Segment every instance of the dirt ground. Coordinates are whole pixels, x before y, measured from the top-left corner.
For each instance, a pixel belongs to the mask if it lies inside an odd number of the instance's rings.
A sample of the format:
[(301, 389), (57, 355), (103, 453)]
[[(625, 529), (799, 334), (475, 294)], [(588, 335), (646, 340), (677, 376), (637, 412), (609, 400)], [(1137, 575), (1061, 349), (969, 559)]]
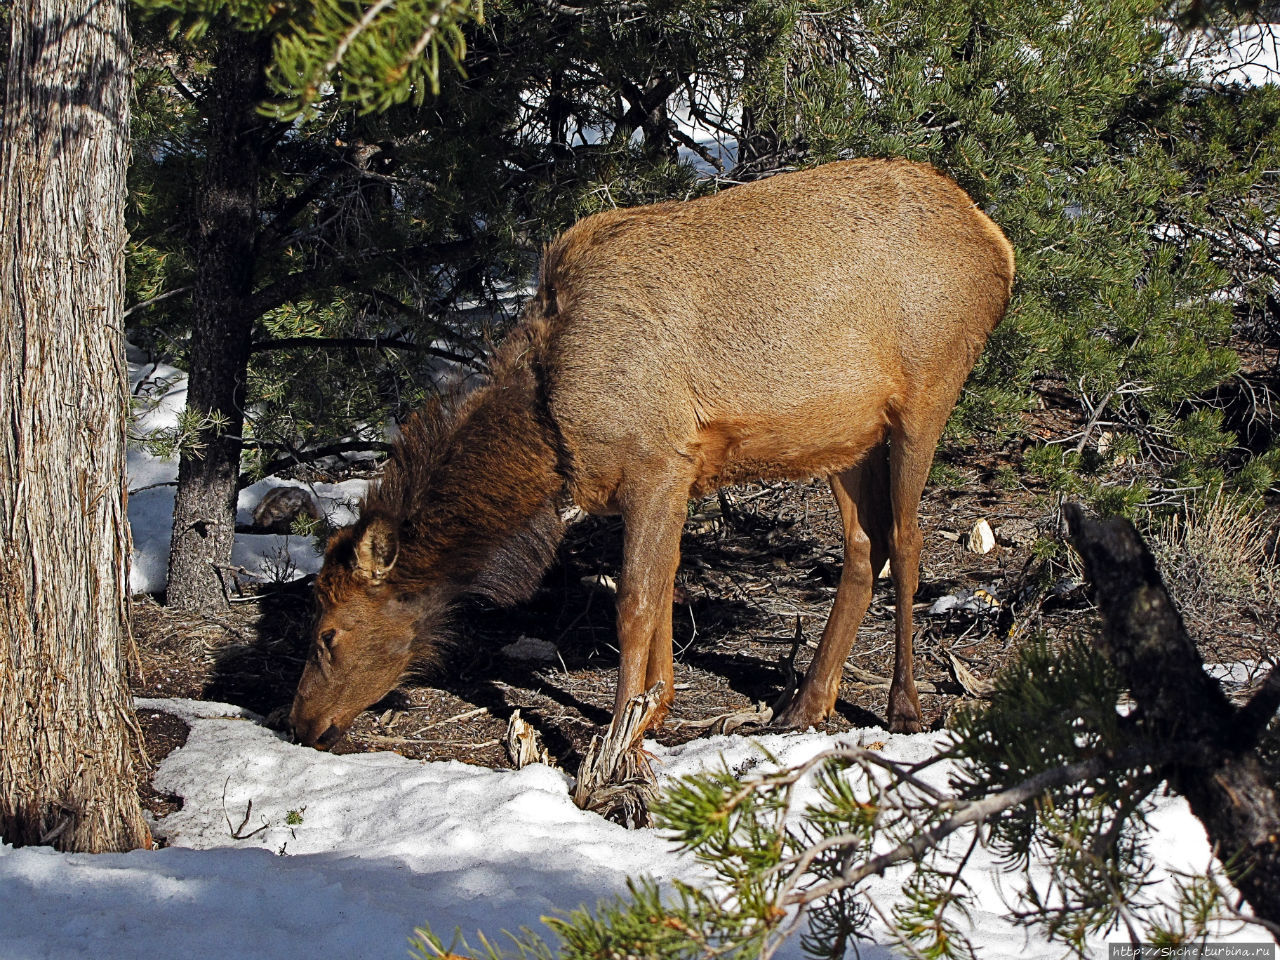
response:
[[(515, 709), (540, 732), (552, 756), (571, 771), (610, 717), (617, 662), (611, 583), (619, 568), (622, 524), (615, 518), (586, 518), (571, 526), (557, 562), (532, 602), (506, 611), (475, 601), (459, 607), (441, 668), (412, 678), (358, 718), (335, 752), (390, 750), (411, 758), (460, 761), (494, 767), (511, 766), (501, 741)], [(834, 596), (843, 558), (838, 511), (825, 483), (741, 486), (696, 503), (685, 529), (674, 604), (676, 704), (656, 738), (669, 745), (706, 735), (715, 717), (776, 699), (787, 677), (784, 662), (801, 634), (795, 669), (802, 672), (816, 645)], [(1044, 558), (1050, 543), (1061, 539), (1057, 496), (1008, 481), (1009, 471), (975, 471), (958, 463), (947, 471), (951, 483), (930, 485), (921, 508), (925, 544), (916, 610), (916, 672), (926, 724), (937, 729), (967, 695), (960, 678), (990, 679), (1010, 660), (1021, 638), (1044, 629), (1053, 637), (1092, 626), (1092, 609), (1069, 561)], [(142, 697), (184, 697), (229, 702), (267, 715), (287, 710), (307, 655), (312, 606), (309, 583), (302, 581), (245, 598), (220, 614), (184, 619), (149, 598), (135, 601), (133, 623), (139, 662), (133, 690)], [(893, 651), (893, 586), (882, 576), (849, 660), (830, 731), (883, 724)], [(1193, 630), (1202, 629), (1208, 659), (1253, 658), (1274, 634), (1270, 609), (1261, 604), (1229, 607), (1187, 619)], [(142, 710), (140, 720), (149, 757), (154, 763), (185, 740), (186, 726), (169, 715)], [(994, 529), (998, 545), (986, 555), (965, 549), (969, 531), (982, 518)], [(928, 612), (938, 598), (980, 589), (986, 594), (942, 615)], [(144, 800), (160, 816), (181, 802), (142, 785)], [(528, 646), (545, 651), (539, 660), (518, 656)]]

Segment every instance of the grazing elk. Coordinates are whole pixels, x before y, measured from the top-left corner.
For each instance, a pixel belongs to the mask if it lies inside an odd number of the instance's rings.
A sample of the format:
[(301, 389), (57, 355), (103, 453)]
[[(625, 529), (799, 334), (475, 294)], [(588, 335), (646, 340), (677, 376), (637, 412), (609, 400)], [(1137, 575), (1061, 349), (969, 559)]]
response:
[(1014, 275), (1013, 253), (1001, 231), (956, 184), (928, 166), (902, 161), (858, 160), (782, 175), (695, 200), (609, 211), (582, 220), (548, 246), (535, 296), (497, 356), (489, 384), (454, 401), (435, 404), (407, 421), (380, 484), (369, 491), (359, 522), (333, 535), (316, 586), (319, 609), (313, 650), (294, 700), (290, 722), (302, 743), (330, 748), (360, 712), (394, 686), (412, 661), (430, 655), (450, 605), (464, 592), (515, 603), (533, 593), (561, 538), (557, 508), (566, 498), (588, 512), (621, 513), (626, 533), (616, 612), (621, 654), (615, 710), (659, 679), (673, 698), (672, 597), (688, 499), (739, 481), (828, 476), (842, 516), (846, 558), (832, 613), (802, 686), (775, 721), (786, 728), (817, 724), (833, 710), (844, 663), (887, 557), (896, 588), (896, 649), (887, 720), (894, 731), (917, 731), (922, 723), (912, 668), (912, 602), (919, 578), (919, 502), (939, 436), (984, 342), (1005, 311)]

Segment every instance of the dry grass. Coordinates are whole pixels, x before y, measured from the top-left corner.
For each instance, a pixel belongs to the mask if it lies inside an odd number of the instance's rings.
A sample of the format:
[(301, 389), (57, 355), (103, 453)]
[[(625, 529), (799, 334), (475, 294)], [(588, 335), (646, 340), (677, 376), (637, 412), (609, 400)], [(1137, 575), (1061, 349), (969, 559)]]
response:
[(1184, 510), (1156, 521), (1147, 531), (1147, 542), (1156, 558), (1166, 584), (1193, 634), (1200, 639), (1211, 659), (1256, 659), (1271, 655), (1269, 638), (1275, 625), (1277, 589), (1280, 577), (1275, 516), (1256, 501), (1219, 490), (1190, 499)]
[(1212, 595), (1225, 600), (1255, 600), (1272, 596), (1276, 584), (1277, 564), (1274, 522), (1257, 501), (1225, 493), (1220, 488), (1211, 496), (1203, 495), (1189, 501), (1185, 510), (1161, 519), (1151, 531), (1150, 546), (1171, 585), (1179, 595)]

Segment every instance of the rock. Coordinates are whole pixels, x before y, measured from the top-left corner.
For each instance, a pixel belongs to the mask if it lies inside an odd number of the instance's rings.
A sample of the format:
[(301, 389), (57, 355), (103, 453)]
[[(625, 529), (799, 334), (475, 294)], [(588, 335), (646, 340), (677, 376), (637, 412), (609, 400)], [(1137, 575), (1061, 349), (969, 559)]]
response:
[(261, 533), (275, 533), (286, 534), (291, 531), (294, 520), (303, 515), (317, 521), (321, 516), (320, 510), (310, 493), (301, 487), (286, 486), (272, 488), (261, 500), (253, 512), (253, 531)]
[(558, 655), (556, 644), (546, 640), (521, 635), (517, 640), (501, 648), (501, 653), (511, 659), (529, 661), (554, 661)]
[(984, 518), (977, 521), (969, 532), (966, 544), (967, 549), (974, 553), (982, 555), (989, 553), (996, 547), (996, 538), (988, 521)]
[(615, 579), (605, 574), (597, 574), (595, 575), (590, 575), (580, 578), (580, 583), (584, 586), (597, 589), (616, 594), (617, 590), (617, 585)]
[(970, 590), (965, 589), (938, 598), (929, 608), (927, 612), (931, 615), (945, 615), (953, 611), (962, 611), (968, 613), (990, 613), (1000, 610), (1000, 602), (995, 594), (995, 586), (989, 585)]

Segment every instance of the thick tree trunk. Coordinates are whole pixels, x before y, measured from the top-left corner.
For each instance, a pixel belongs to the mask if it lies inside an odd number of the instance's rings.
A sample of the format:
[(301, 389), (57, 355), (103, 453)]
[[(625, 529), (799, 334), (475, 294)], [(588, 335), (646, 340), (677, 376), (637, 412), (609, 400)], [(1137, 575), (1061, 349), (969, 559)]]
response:
[(0, 837), (12, 844), (52, 843), (60, 849), (83, 851), (127, 850), (148, 842), (136, 789), (130, 730), (135, 729), (122, 661), (129, 642), (126, 593), (129, 545), (125, 499), (125, 419), (129, 402), (121, 326), (125, 178), (128, 155), (130, 65), (125, 0), (20, 0), (14, 4), (6, 105), (0, 144), (0, 404), (4, 419), (0, 435), (0, 801)]
[(1280, 924), (1280, 799), (1257, 754), (1259, 736), (1277, 711), (1277, 672), (1243, 709), (1232, 706), (1219, 685), (1204, 671), (1204, 664), (1161, 580), (1155, 561), (1130, 523), (1120, 518), (1095, 520), (1073, 503), (1064, 508), (1073, 543), (1081, 555), (1105, 626), (1099, 646), (1125, 679), (1137, 708), (1134, 715), (1139, 730), (1155, 745), (1187, 744), (1187, 759), (1173, 764), (1165, 771), (1171, 787), (1187, 799), (1192, 811), (1204, 826), (1227, 874), (1259, 917)]
[(264, 96), (263, 79), (270, 41), (225, 29), (220, 37), (209, 94), (203, 99), (209, 112), (207, 163), (198, 209), (187, 408), (200, 414), (210, 426), (199, 433), (198, 448), (181, 454), (168, 575), (167, 603), (193, 611), (226, 603), (222, 582), (231, 559), (244, 418), (245, 393), (254, 319), (249, 309), (254, 280), (260, 168), (270, 123), (255, 111)]

